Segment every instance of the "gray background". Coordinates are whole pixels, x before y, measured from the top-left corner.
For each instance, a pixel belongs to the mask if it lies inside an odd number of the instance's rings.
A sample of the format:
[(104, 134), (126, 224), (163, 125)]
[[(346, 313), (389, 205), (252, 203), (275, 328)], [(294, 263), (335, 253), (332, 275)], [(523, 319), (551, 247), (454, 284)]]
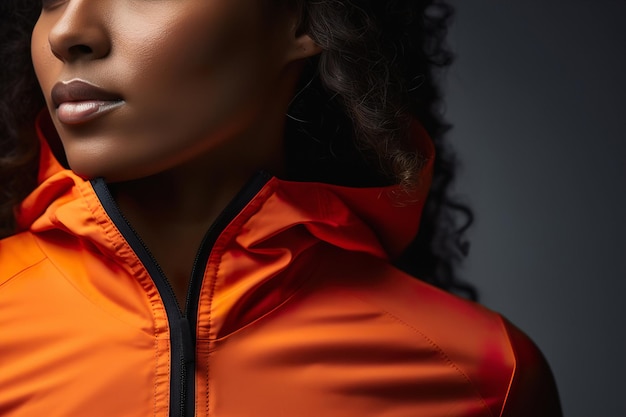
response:
[(453, 0), (457, 13), (449, 41), (457, 56), (457, 62), (447, 75), (447, 116), (456, 127), (449, 135), (463, 164), (455, 191), (474, 207), (478, 221), (470, 233), (472, 245), (464, 276), (480, 288), (482, 303), (505, 314), (533, 338), (550, 362), (558, 383), (566, 417), (626, 417), (626, 192), (626, 0), (517, 1)]

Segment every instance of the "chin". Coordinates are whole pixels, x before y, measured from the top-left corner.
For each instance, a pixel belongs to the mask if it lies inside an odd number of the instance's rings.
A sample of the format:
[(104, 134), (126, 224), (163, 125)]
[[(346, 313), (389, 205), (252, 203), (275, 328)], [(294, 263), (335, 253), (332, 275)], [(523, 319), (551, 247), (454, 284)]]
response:
[(159, 173), (160, 170), (151, 171), (145, 170), (138, 170), (137, 167), (142, 165), (140, 163), (130, 164), (120, 164), (120, 160), (112, 161), (100, 158), (95, 161), (90, 159), (81, 158), (79, 161), (68, 160), (69, 167), (78, 176), (86, 180), (90, 180), (98, 178), (102, 178), (108, 183), (117, 183), (143, 179)]
[(111, 168), (110, 166), (106, 167), (101, 167), (97, 164), (92, 162), (86, 161), (74, 162), (76, 161), (68, 160), (70, 169), (78, 176), (86, 180), (90, 180), (98, 178), (103, 178), (108, 182), (118, 182), (132, 179), (120, 174), (120, 172)]
[(102, 176), (94, 167), (87, 164), (82, 164), (74, 162), (68, 158), (68, 164), (70, 169), (77, 175), (85, 180), (89, 180), (97, 178)]

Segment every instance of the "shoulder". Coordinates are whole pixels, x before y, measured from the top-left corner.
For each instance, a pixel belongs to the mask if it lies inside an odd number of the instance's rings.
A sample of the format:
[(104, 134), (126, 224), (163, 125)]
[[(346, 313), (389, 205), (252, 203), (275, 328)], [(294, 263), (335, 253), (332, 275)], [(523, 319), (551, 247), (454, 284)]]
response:
[(552, 374), (544, 357), (528, 336), (500, 315), (478, 304), (446, 292), (414, 278), (400, 271), (385, 261), (362, 255), (349, 255), (350, 261), (333, 263), (332, 277), (344, 291), (360, 299), (402, 324), (406, 334), (427, 341), (438, 355), (461, 375), (479, 394), (495, 415), (507, 417), (532, 415), (550, 417), (561, 416), (558, 396)]
[(4, 285), (6, 282), (37, 265), (47, 258), (38, 245), (35, 237), (30, 232), (23, 232), (0, 240), (0, 286)]
[(324, 267), (325, 282), (339, 290), (365, 301), (375, 308), (394, 318), (408, 328), (427, 337), (439, 346), (449, 351), (459, 348), (458, 340), (463, 340), (466, 353), (470, 346), (479, 350), (485, 342), (493, 345), (494, 341), (502, 342), (502, 348), (510, 347), (509, 340), (503, 320), (498, 314), (478, 304), (449, 293), (417, 279), (399, 270), (385, 260), (380, 259), (364, 254), (343, 254), (336, 253), (325, 257)]
[(504, 323), (515, 357), (515, 369), (502, 417), (524, 417), (530, 415), (540, 417), (562, 416), (561, 408), (556, 384), (548, 363), (542, 353), (529, 337), (504, 318)]

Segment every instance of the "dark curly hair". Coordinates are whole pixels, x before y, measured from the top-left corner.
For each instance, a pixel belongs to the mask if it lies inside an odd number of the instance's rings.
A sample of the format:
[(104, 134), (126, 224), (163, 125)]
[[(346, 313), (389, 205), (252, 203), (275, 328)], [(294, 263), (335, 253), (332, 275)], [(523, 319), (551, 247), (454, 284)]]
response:
[[(301, 12), (300, 32), (309, 34), (324, 51), (306, 64), (298, 91), (288, 113), (286, 138), (288, 173), (291, 180), (320, 181), (353, 186), (369, 186), (399, 183), (407, 192), (418, 185), (421, 157), (409, 141), (409, 128), (417, 119), (432, 137), (436, 150), (433, 183), (424, 209), (419, 233), (397, 264), (406, 271), (444, 289), (463, 293), (474, 300), (477, 295), (473, 287), (460, 281), (457, 276), (458, 265), (468, 252), (463, 236), (472, 221), (472, 210), (450, 197), (450, 186), (454, 178), (457, 163), (444, 138), (450, 127), (443, 118), (441, 94), (438, 81), (441, 71), (452, 63), (452, 55), (445, 45), (445, 35), (454, 10), (443, 0), (265, 0), (274, 7), (289, 7)], [(29, 58), (30, 32), (39, 12), (39, 2), (19, 0), (3, 0), (0, 4), (0, 58), (4, 64), (1, 68), (0, 125), (0, 237), (14, 233), (13, 209), (35, 185), (36, 144), (32, 130), (35, 114), (43, 105)]]
[(20, 1), (10, 0), (0, 2), (0, 77), (0, 237), (12, 234), (14, 227), (13, 208), (34, 188), (36, 179), (38, 145), (34, 134), (33, 121), (37, 112), (44, 106), (44, 101), (36, 80), (30, 58), (30, 32), (39, 13), (40, 3), (33, 1)]

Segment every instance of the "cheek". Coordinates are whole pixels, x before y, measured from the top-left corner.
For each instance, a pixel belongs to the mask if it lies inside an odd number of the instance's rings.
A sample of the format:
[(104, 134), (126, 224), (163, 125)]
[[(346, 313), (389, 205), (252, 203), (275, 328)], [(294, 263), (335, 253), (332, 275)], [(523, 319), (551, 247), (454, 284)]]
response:
[[(201, 24), (186, 25), (185, 30), (170, 27), (164, 33), (176, 33), (176, 36), (149, 37), (151, 44), (159, 47), (125, 49), (137, 51), (134, 58), (125, 60), (134, 67), (127, 69), (134, 73), (135, 82), (128, 86), (145, 114), (161, 127), (200, 123), (209, 124), (241, 118), (237, 114), (253, 103), (258, 89), (262, 85), (260, 47), (253, 36), (243, 36), (242, 31), (233, 30), (239, 25), (221, 26)], [(146, 45), (146, 40), (138, 39), (132, 42), (138, 45)], [(133, 105), (132, 101), (129, 95), (129, 104)]]
[(31, 43), (31, 55), (33, 64), (38, 81), (47, 101), (49, 102), (48, 92), (52, 89), (52, 87), (55, 82), (59, 70), (60, 62), (52, 53), (48, 40), (48, 35), (51, 24), (40, 19), (35, 26), (32, 34)]

